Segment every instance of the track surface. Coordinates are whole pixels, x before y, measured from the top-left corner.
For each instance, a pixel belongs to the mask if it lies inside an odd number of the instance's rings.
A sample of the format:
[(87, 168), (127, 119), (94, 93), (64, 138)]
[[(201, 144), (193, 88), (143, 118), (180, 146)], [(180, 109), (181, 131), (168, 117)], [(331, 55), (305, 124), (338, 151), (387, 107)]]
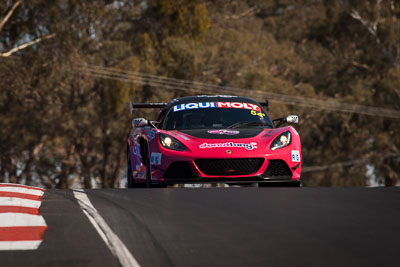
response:
[[(400, 188), (256, 188), (144, 189), (86, 190), (90, 200), (107, 223), (122, 241), (141, 266), (399, 266), (400, 232)], [(0, 251), (0, 266), (120, 266), (118, 262), (83, 213), (70, 190), (46, 190), (40, 211), (49, 227), (45, 234), (43, 244), (35, 251)]]

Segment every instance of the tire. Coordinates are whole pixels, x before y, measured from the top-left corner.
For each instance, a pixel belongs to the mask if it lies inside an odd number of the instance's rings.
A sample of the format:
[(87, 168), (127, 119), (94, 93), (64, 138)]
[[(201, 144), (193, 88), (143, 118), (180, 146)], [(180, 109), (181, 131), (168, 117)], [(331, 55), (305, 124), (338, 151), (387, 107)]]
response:
[(143, 142), (144, 150), (143, 149), (144, 155), (143, 154), (144, 160), (144, 164), (146, 167), (146, 188), (151, 188), (152, 186), (151, 180), (152, 182), (151, 175), (150, 159), (149, 156), (148, 146), (147, 142)]
[(127, 188), (143, 188), (145, 184), (139, 184), (135, 183), (133, 179), (132, 172), (131, 160), (130, 155), (129, 149), (128, 147), (127, 158)]
[(128, 146), (127, 159), (127, 188), (133, 188), (133, 182), (132, 169), (130, 155), (129, 148)]

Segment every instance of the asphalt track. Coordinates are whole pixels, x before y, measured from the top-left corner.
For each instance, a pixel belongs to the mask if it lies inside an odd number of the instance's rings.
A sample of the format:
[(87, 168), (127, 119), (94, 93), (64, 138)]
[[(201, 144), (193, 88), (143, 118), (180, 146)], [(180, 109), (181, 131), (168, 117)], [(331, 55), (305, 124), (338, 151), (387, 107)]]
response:
[[(85, 190), (91, 202), (114, 232), (118, 236), (141, 266), (400, 266), (400, 188), (304, 188), (206, 188), (128, 189)], [(48, 226), (43, 242), (37, 251), (0, 251), (0, 266), (120, 266), (118, 259), (114, 256), (80, 208), (71, 190), (46, 190), (40, 211)]]

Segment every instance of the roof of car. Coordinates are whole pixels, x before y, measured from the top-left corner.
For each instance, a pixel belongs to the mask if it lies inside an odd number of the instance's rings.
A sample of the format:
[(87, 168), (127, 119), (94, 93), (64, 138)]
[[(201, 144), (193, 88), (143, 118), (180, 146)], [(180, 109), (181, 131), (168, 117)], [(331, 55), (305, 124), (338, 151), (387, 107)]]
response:
[(187, 103), (198, 102), (212, 102), (216, 101), (231, 102), (243, 102), (250, 103), (259, 104), (258, 102), (250, 98), (244, 97), (225, 95), (201, 95), (197, 96), (190, 96), (173, 99), (166, 107), (167, 109), (174, 105)]

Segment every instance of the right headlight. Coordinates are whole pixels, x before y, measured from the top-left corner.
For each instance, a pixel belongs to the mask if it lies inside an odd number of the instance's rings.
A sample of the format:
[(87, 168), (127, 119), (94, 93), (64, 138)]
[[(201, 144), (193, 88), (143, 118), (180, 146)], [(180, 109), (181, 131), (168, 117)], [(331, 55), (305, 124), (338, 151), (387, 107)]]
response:
[(291, 142), (291, 135), (290, 131), (286, 131), (275, 138), (271, 145), (270, 149), (273, 150), (279, 149), (288, 146)]
[(162, 146), (166, 148), (179, 151), (183, 151), (185, 150), (185, 146), (183, 144), (173, 137), (166, 134), (160, 134), (159, 138)]

